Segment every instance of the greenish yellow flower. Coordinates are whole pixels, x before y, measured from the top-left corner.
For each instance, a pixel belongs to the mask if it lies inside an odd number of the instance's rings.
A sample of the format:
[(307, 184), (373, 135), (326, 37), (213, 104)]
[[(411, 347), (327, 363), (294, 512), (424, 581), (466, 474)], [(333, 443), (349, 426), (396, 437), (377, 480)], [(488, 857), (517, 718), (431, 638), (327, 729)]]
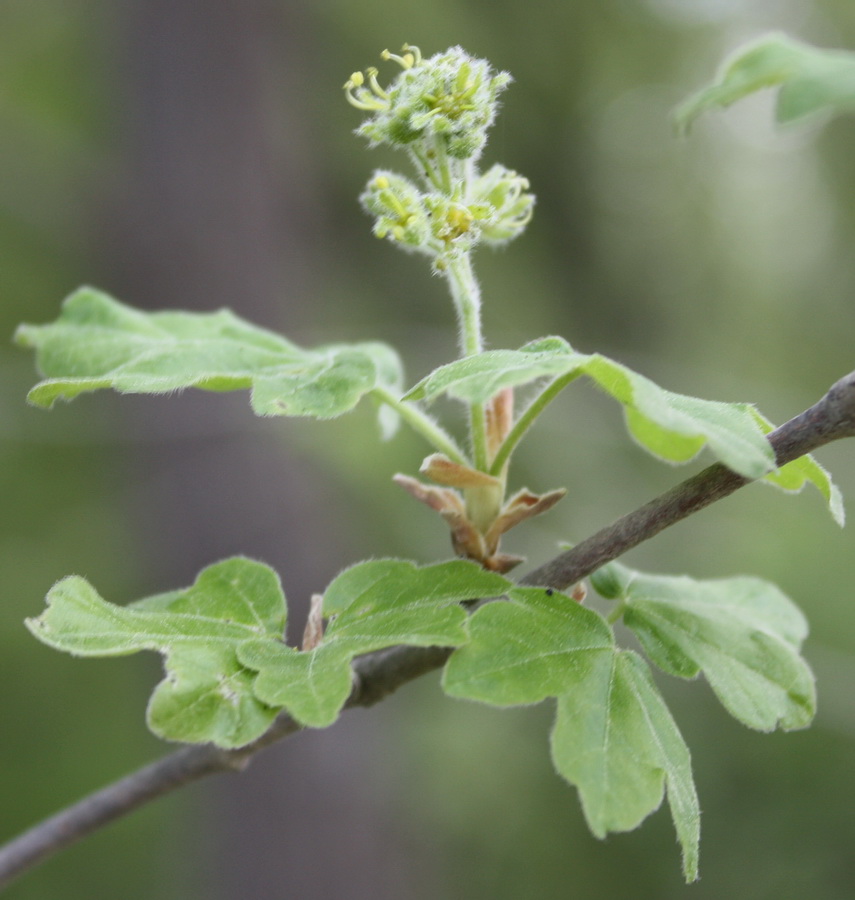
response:
[(402, 175), (388, 171), (376, 171), (359, 198), (364, 209), (375, 218), (374, 234), (381, 239), (386, 238), (400, 244), (403, 248), (435, 255), (439, 248), (431, 239), (429, 216), (423, 201), (423, 194), (414, 183)]
[(472, 187), (472, 194), (475, 201), (490, 211), (484, 218), (481, 229), (481, 236), (484, 241), (497, 244), (505, 243), (519, 235), (532, 218), (535, 200), (534, 194), (529, 193), (529, 180), (502, 165), (497, 164), (477, 178)]
[(369, 68), (365, 73), (355, 72), (344, 86), (349, 103), (370, 114), (357, 131), (375, 145), (384, 144), (409, 146), (416, 142), (423, 142), (422, 153), (436, 152), (436, 144), (453, 159), (476, 159), (480, 154), (487, 139), (487, 132), (496, 115), (499, 94), (511, 82), (510, 74), (503, 72), (495, 72), (487, 61), (471, 57), (459, 46), (425, 59), (417, 47), (404, 45), (401, 56), (384, 50), (383, 58), (397, 63), (402, 69), (391, 84), (384, 88), (379, 83), (377, 69)]

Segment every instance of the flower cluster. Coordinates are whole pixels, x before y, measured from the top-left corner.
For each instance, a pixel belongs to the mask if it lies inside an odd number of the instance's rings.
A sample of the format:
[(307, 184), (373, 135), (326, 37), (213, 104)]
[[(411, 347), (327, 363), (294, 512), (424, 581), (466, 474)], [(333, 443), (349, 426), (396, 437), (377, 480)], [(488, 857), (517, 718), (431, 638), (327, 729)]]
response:
[(406, 249), (424, 253), (434, 257), (468, 251), (479, 243), (501, 244), (514, 238), (525, 228), (533, 212), (534, 196), (527, 192), (528, 180), (498, 164), (472, 181), (465, 192), (462, 184), (457, 184), (449, 195), (436, 191), (423, 192), (410, 179), (390, 171), (376, 171), (360, 198), (364, 209), (375, 218), (374, 233), (380, 238), (388, 238)]
[(474, 59), (458, 46), (425, 60), (416, 46), (404, 45), (402, 56), (383, 51), (382, 58), (398, 63), (403, 70), (389, 87), (383, 89), (377, 80), (378, 70), (372, 67), (365, 73), (355, 72), (344, 86), (351, 104), (372, 114), (357, 131), (376, 145), (408, 146), (417, 141), (437, 142), (453, 159), (477, 159), (486, 142), (487, 132), (495, 117), (499, 94), (511, 82), (510, 74), (503, 72), (495, 72), (486, 60)]
[(429, 255), (437, 268), (443, 268), (442, 260), (468, 252), (480, 243), (502, 244), (521, 234), (532, 216), (534, 201), (526, 178), (499, 164), (480, 174), (475, 165), (498, 107), (498, 96), (510, 81), (509, 74), (494, 71), (486, 60), (472, 58), (457, 46), (425, 60), (416, 46), (405, 45), (401, 55), (384, 52), (382, 58), (396, 62), (402, 70), (389, 86), (381, 87), (375, 67), (353, 75), (344, 86), (349, 103), (370, 114), (357, 131), (373, 143), (404, 147), (412, 160), (423, 187), (398, 173), (377, 170), (360, 197), (363, 208), (375, 218), (374, 233), (406, 249)]
[(359, 199), (364, 209), (375, 218), (374, 233), (379, 238), (387, 238), (400, 244), (404, 249), (415, 250), (435, 255), (438, 249), (431, 240), (429, 221), (422, 191), (410, 180), (394, 172), (380, 170), (375, 172)]
[[(344, 86), (349, 103), (369, 115), (357, 131), (374, 145), (386, 144), (404, 149), (417, 170), (414, 179), (386, 170), (376, 170), (359, 199), (364, 209), (373, 217), (375, 236), (431, 258), (434, 271), (447, 277), (458, 319), (461, 353), (466, 357), (481, 353), (480, 294), (468, 254), (481, 243), (500, 245), (521, 234), (531, 219), (535, 200), (526, 178), (498, 163), (481, 173), (477, 164), (498, 108), (498, 97), (510, 82), (510, 76), (456, 47), (426, 59), (415, 46), (405, 45), (400, 56), (384, 51), (383, 58), (397, 63), (401, 70), (389, 86), (381, 86), (376, 68), (353, 74)], [(507, 572), (521, 559), (499, 551), (501, 536), (517, 523), (547, 510), (564, 495), (560, 490), (539, 496), (523, 490), (506, 501), (506, 467), (491, 475), (490, 464), (509, 436), (513, 421), (513, 390), (502, 390), (487, 403), (470, 405), (471, 462), (452, 445), (451, 454), (435, 453), (427, 459), (420, 473), (435, 484), (431, 485), (401, 474), (394, 479), (418, 499), (437, 511), (450, 526), (454, 551), (493, 571)]]

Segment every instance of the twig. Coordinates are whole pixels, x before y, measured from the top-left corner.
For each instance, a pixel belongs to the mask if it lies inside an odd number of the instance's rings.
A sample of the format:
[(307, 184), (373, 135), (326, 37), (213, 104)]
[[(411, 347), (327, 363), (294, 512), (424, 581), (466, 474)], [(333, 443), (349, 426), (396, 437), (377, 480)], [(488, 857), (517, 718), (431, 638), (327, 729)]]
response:
[[(522, 580), (526, 583), (564, 589), (676, 522), (730, 494), (750, 482), (718, 462), (613, 523), (530, 573)], [(836, 382), (819, 402), (769, 434), (768, 438), (775, 451), (777, 463), (781, 466), (837, 439), (855, 436), (855, 371)]]
[[(300, 730), (301, 726), (286, 714), (281, 714), (267, 733), (252, 744), (230, 752), (207, 745), (183, 748), (111, 784), (31, 828), (0, 848), (0, 890), (14, 878), (89, 834), (145, 804), (202, 777), (220, 772), (241, 771), (258, 751)], [(750, 482), (716, 463), (528, 574), (521, 583), (563, 589), (676, 522)], [(768, 435), (780, 466), (832, 441), (855, 435), (855, 371), (835, 383), (819, 402)], [(441, 667), (453, 651), (440, 647), (396, 647), (362, 657), (354, 663), (354, 688), (345, 708), (372, 705), (415, 678)]]

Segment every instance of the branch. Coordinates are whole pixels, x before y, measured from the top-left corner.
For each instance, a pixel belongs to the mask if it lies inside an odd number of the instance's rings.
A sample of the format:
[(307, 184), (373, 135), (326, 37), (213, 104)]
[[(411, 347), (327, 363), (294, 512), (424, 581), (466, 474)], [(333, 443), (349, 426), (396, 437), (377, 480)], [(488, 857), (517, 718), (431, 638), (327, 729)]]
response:
[[(526, 583), (564, 589), (685, 517), (732, 493), (751, 481), (716, 463), (618, 520), (532, 572), (522, 580)], [(769, 434), (768, 438), (775, 452), (778, 465), (782, 466), (834, 440), (855, 435), (855, 371), (835, 383), (820, 401)]]
[[(227, 751), (208, 745), (183, 748), (94, 793), (40, 823), (0, 848), (0, 890), (21, 874), (89, 834), (157, 798), (205, 776), (221, 772), (242, 770), (258, 751), (301, 730), (301, 725), (284, 713), (260, 739), (237, 750)], [(521, 583), (563, 589), (680, 520), (750, 482), (716, 463), (528, 574)], [(855, 436), (855, 371), (836, 382), (819, 402), (768, 435), (780, 466), (834, 440)], [(408, 682), (443, 665), (452, 652), (449, 648), (396, 647), (362, 657), (354, 662), (354, 688), (344, 708), (373, 705)]]

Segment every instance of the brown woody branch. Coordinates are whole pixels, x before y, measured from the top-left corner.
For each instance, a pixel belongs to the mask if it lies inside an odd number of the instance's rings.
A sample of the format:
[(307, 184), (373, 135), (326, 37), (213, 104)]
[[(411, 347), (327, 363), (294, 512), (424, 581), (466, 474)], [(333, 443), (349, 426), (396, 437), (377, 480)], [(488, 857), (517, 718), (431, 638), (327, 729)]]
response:
[[(0, 889), (27, 870), (89, 834), (163, 795), (212, 773), (242, 770), (258, 751), (300, 730), (301, 726), (285, 713), (278, 717), (270, 730), (255, 742), (237, 750), (227, 751), (209, 745), (185, 747), (103, 788), (33, 827), (0, 848)], [(739, 489), (749, 481), (716, 463), (528, 574), (521, 583), (564, 589), (678, 521)], [(834, 440), (855, 436), (855, 371), (836, 382), (819, 402), (768, 435), (780, 466)], [(447, 648), (396, 647), (359, 658), (354, 665), (354, 688), (345, 707), (370, 706), (413, 679), (442, 666), (452, 651)]]

